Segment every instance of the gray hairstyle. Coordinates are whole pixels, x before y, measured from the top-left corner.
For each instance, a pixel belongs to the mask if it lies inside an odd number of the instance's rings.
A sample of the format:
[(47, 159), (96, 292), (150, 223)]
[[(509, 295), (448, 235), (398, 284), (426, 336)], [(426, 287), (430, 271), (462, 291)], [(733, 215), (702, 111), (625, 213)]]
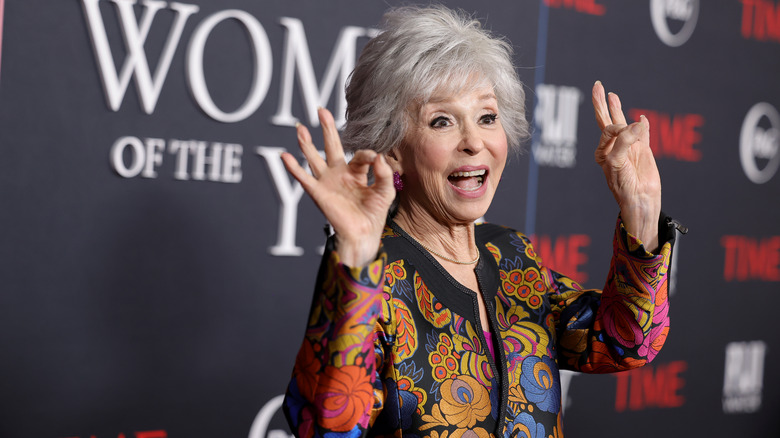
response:
[(409, 128), (410, 117), (408, 110), (412, 104), (423, 105), (437, 93), (456, 94), (486, 85), (492, 86), (497, 98), (500, 119), (510, 146), (518, 150), (522, 140), (528, 136), (528, 123), (525, 118), (524, 91), (512, 61), (512, 47), (508, 42), (483, 29), (479, 21), (459, 11), (454, 11), (442, 6), (404, 7), (389, 10), (384, 16), (382, 32), (367, 43), (359, 58), (346, 90), (347, 108), (347, 121), (342, 134), (342, 141), (346, 150), (371, 149), (380, 153), (387, 153), (402, 142)]

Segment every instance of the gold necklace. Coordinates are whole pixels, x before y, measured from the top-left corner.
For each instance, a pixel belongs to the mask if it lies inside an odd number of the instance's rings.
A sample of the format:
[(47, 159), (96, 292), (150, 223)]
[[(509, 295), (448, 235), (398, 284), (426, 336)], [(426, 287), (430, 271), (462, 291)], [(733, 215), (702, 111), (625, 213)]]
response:
[(476, 263), (479, 261), (480, 256), (479, 249), (477, 252), (477, 256), (474, 260), (468, 261), (459, 261), (448, 257), (438, 253), (434, 251), (413, 237), (412, 237), (417, 243), (429, 252), (438, 257), (453, 263), (463, 265), (468, 265)]

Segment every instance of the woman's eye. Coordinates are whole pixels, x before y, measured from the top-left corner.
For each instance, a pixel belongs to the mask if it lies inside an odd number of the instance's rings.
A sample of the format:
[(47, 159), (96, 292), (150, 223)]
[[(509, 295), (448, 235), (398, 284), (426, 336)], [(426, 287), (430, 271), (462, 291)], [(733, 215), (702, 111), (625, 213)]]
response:
[(493, 124), (496, 122), (498, 115), (494, 113), (490, 113), (492, 114), (487, 114), (482, 116), (480, 119), (481, 123), (486, 124)]
[(441, 116), (434, 118), (430, 123), (430, 127), (437, 128), (446, 127), (450, 125), (450, 121), (447, 117)]

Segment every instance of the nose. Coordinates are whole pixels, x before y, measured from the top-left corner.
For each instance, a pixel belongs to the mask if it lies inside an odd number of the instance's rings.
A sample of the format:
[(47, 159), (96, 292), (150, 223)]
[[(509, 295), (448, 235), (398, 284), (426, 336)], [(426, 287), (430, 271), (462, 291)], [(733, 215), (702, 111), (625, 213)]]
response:
[(476, 155), (485, 148), (484, 140), (480, 134), (480, 130), (476, 123), (465, 123), (461, 125), (461, 141), (459, 146), (459, 150), (470, 155)]

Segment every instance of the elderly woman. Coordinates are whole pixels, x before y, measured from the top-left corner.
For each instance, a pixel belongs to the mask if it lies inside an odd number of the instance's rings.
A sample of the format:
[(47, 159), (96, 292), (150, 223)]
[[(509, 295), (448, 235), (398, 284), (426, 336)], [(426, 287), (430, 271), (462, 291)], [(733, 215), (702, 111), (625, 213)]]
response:
[[(602, 136), (595, 156), (620, 207), (610, 273), (603, 291), (584, 290), (570, 279), (544, 265), (524, 234), (493, 224), (474, 224), (488, 210), (501, 178), (510, 145), (514, 147), (527, 135), (523, 90), (512, 63), (510, 45), (490, 35), (476, 21), (442, 7), (395, 9), (385, 15), (384, 31), (365, 46), (347, 89), (347, 122), (341, 139), (330, 113), (320, 109), (326, 159), (321, 159), (306, 128), (297, 126), (298, 141), (312, 171), (309, 175), (289, 153), (282, 157), (289, 172), (301, 183), (335, 230), (324, 255), (303, 344), (298, 355), (284, 405), (288, 421), (297, 437), (407, 435), (436, 438), (470, 436), (541, 437), (562, 436), (559, 368), (598, 373), (625, 370), (644, 365), (658, 353), (668, 333), (667, 275), (674, 233), (671, 223), (661, 216), (661, 181), (649, 146), (647, 119), (627, 125), (617, 95), (606, 96), (600, 82), (593, 87), (593, 101)], [(355, 155), (347, 164), (342, 144)]]

